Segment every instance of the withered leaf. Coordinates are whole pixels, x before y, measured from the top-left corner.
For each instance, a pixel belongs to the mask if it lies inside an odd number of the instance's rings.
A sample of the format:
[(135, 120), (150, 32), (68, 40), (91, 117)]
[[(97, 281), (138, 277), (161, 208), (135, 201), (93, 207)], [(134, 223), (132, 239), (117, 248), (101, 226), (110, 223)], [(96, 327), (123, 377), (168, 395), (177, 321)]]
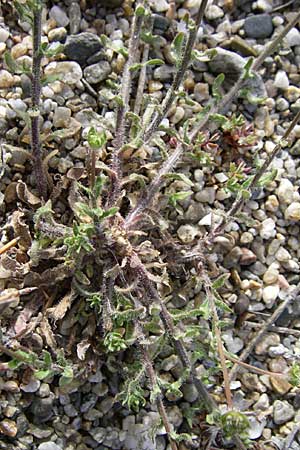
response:
[(24, 214), (21, 210), (17, 210), (13, 212), (11, 221), (16, 236), (20, 237), (18, 244), (21, 249), (27, 251), (31, 245), (31, 236), (30, 234), (28, 225), (24, 222)]
[(74, 299), (75, 299), (76, 295), (73, 291), (69, 291), (56, 306), (49, 308), (46, 312), (55, 322), (62, 319), (65, 315), (67, 311), (71, 306)]
[(41, 200), (35, 195), (31, 192), (29, 190), (26, 184), (22, 181), (18, 181), (16, 188), (16, 191), (19, 199), (31, 207), (36, 209), (37, 208), (41, 206)]
[(46, 270), (40, 274), (34, 272), (30, 272), (25, 279), (25, 284), (28, 286), (32, 286), (32, 285), (40, 287), (45, 286), (56, 284), (61, 281), (68, 277), (72, 276), (74, 270), (68, 266), (64, 264), (59, 264), (58, 266)]
[(77, 345), (77, 355), (80, 360), (84, 360), (86, 355), (86, 353), (90, 346), (91, 345), (88, 339), (84, 339), (79, 343)]
[(57, 349), (57, 344), (55, 338), (54, 333), (53, 333), (47, 318), (45, 317), (44, 317), (41, 322), (40, 325), (41, 334), (45, 339), (46, 343), (50, 349), (55, 350)]

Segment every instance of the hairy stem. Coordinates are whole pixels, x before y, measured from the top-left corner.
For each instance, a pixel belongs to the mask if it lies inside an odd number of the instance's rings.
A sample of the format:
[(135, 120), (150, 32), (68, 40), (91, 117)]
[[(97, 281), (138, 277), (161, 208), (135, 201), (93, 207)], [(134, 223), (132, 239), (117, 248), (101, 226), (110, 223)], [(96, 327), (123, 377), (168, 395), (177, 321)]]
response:
[[(109, 203), (111, 207), (119, 197), (121, 187), (122, 169), (121, 164), (120, 151), (126, 140), (126, 114), (129, 110), (129, 104), (132, 81), (132, 73), (130, 69), (135, 62), (137, 57), (141, 29), (144, 17), (140, 15), (135, 14), (133, 19), (131, 36), (130, 36), (128, 52), (128, 58), (124, 67), (122, 78), (121, 91), (120, 89), (121, 103), (117, 108), (116, 131), (116, 137), (114, 143), (114, 148), (112, 156), (112, 169), (116, 172), (117, 176), (113, 185), (112, 183)], [(136, 7), (143, 6), (145, 2), (144, 0), (139, 0)]]
[(202, 0), (201, 4), (199, 8), (193, 29), (190, 32), (187, 40), (185, 45), (185, 49), (178, 68), (175, 74), (172, 84), (167, 92), (159, 111), (155, 115), (146, 131), (142, 136), (143, 141), (147, 142), (152, 136), (163, 119), (167, 113), (174, 99), (176, 92), (180, 86), (183, 80), (186, 71), (191, 60), (191, 55), (196, 39), (198, 30), (204, 15), (208, 0)]
[(159, 293), (150, 279), (144, 266), (136, 254), (131, 256), (131, 267), (134, 267), (136, 273), (139, 278), (149, 300), (156, 302), (161, 308), (160, 316), (165, 329), (184, 368), (188, 369), (191, 380), (195, 385), (204, 404), (207, 411), (211, 412), (217, 409), (217, 405), (205, 386), (199, 378), (198, 379), (182, 340), (176, 337), (176, 332), (174, 323), (172, 317), (160, 297)]
[[(140, 114), (141, 109), (143, 101), (143, 96), (146, 79), (146, 74), (147, 68), (145, 64), (148, 60), (150, 45), (146, 43), (145, 43), (143, 48), (142, 63), (143, 65), (140, 71), (138, 85), (137, 90), (134, 107), (134, 113), (138, 115)], [(153, 28), (153, 18), (151, 18), (151, 20), (149, 24), (149, 30), (147, 31), (151, 32)]]
[(45, 199), (47, 198), (47, 179), (44, 172), (43, 162), (43, 158), (40, 140), (40, 133), (39, 124), (40, 110), (39, 112), (41, 89), (41, 60), (42, 56), (40, 48), (41, 44), (41, 28), (42, 6), (41, 4), (35, 7), (33, 13), (33, 49), (32, 72), (32, 110), (30, 114), (31, 126), (31, 144), (34, 161), (34, 172), (36, 179), (39, 195)]
[[(178, 450), (177, 444), (170, 438), (170, 434), (172, 430), (172, 427), (168, 419), (166, 410), (160, 395), (156, 400), (158, 411), (162, 420), (164, 426), (167, 433), (172, 450)], [(150, 381), (150, 386), (152, 391), (157, 384), (157, 381), (155, 371), (150, 357), (147, 349), (144, 345), (140, 344), (139, 347), (144, 360), (146, 366), (146, 370)]]
[[(147, 193), (151, 193), (152, 195), (142, 196), (139, 200), (136, 206), (126, 219), (126, 226), (131, 227), (139, 215), (143, 212), (145, 208), (150, 206), (149, 200), (152, 201), (155, 193), (159, 191), (164, 181), (164, 175), (175, 167), (182, 157), (186, 146), (181, 142), (173, 152), (163, 164), (158, 174), (147, 188)], [(219, 103), (210, 105), (209, 111), (202, 120), (195, 125), (189, 134), (189, 141), (193, 143), (201, 130), (206, 126), (210, 119), (210, 115), (221, 111), (229, 104), (230, 104), (243, 86), (245, 82), (245, 80), (243, 72), (235, 84)], [(266, 48), (264, 52), (254, 61), (253, 66), (254, 70), (258, 70), (266, 58), (272, 53), (288, 32), (300, 19), (300, 12), (292, 21), (288, 23), (284, 29)], [(150, 123), (149, 128), (150, 130), (151, 125)]]

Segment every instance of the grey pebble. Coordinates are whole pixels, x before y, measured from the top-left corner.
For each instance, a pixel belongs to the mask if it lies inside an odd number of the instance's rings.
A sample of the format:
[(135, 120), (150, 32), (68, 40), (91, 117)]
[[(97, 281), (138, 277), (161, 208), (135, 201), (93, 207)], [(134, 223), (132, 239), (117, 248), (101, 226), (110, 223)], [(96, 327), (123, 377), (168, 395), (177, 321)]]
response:
[(73, 0), (69, 8), (70, 29), (70, 34), (76, 34), (79, 32), (80, 28), (81, 15), (81, 11), (80, 4)]
[(38, 446), (38, 450), (62, 450), (62, 447), (57, 445), (56, 443), (52, 441), (48, 441), (43, 443)]
[(256, 15), (245, 18), (244, 28), (246, 36), (250, 38), (261, 39), (265, 38), (270, 37), (273, 31), (273, 25), (271, 16), (267, 14), (259, 14), (261, 15)]
[(52, 7), (49, 12), (49, 16), (56, 21), (56, 24), (61, 27), (66, 27), (69, 23), (69, 19), (67, 15), (64, 10), (59, 7), (59, 6), (56, 5)]
[(86, 65), (88, 58), (98, 52), (102, 49), (102, 45), (100, 39), (96, 34), (88, 32), (83, 32), (76, 35), (72, 35), (67, 38), (64, 49), (64, 53), (69, 59), (77, 62), (81, 65)]
[(287, 422), (293, 418), (295, 414), (295, 413), (294, 409), (292, 405), (286, 401), (276, 400), (274, 403), (274, 407), (273, 414), (274, 422), (278, 425), (280, 425)]
[(84, 76), (87, 82), (91, 84), (96, 84), (102, 81), (103, 81), (108, 77), (112, 70), (110, 64), (106, 61), (101, 61), (97, 63), (89, 66), (84, 69)]

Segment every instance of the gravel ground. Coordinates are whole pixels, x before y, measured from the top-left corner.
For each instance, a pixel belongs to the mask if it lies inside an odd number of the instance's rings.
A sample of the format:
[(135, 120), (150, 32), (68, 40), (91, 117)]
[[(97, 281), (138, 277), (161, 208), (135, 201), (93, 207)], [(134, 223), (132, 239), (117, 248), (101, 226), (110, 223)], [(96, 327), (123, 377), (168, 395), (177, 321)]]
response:
[[(85, 138), (90, 127), (104, 120), (108, 127), (114, 126), (111, 108), (112, 95), (105, 80), (117, 81), (124, 67), (124, 56), (104, 47), (97, 35), (106, 34), (112, 40), (114, 48), (122, 48), (129, 35), (131, 23), (131, 1), (91, 1), (48, 1), (44, 12), (43, 37), (44, 42), (65, 43), (64, 54), (56, 60), (43, 59), (44, 74), (59, 75), (60, 79), (42, 87), (42, 133), (46, 135), (58, 130), (61, 134), (44, 142), (49, 153), (59, 147), (59, 152), (49, 160), (49, 170), (56, 184), (84, 166), (87, 152)], [(247, 304), (248, 313), (239, 327), (230, 327), (222, 333), (228, 352), (239, 356), (248, 342), (300, 280), (299, 255), (300, 185), (300, 124), (294, 128), (292, 146), (281, 151), (272, 164), (277, 171), (276, 177), (265, 189), (257, 189), (243, 209), (244, 217), (227, 226), (225, 235), (218, 240), (218, 251), (212, 258), (212, 263), (233, 276), (221, 292), (224, 300), (237, 312), (235, 305)], [(83, 380), (79, 380), (63, 390), (59, 388), (55, 379), (44, 382), (33, 379), (31, 370), (4, 371), (0, 379), (0, 448), (10, 450), (102, 450), (169, 449), (164, 430), (159, 431), (155, 444), (148, 433), (159, 420), (155, 407), (148, 405), (136, 415), (115, 403), (117, 372), (110, 379), (100, 367)], [(30, 105), (30, 81), (27, 75), (12, 75), (4, 64), (3, 55), (7, 49), (18, 62), (31, 62), (30, 26), (15, 19), (8, 2), (3, 1), (0, 22), (0, 132), (3, 138), (0, 171), (1, 242), (6, 244), (10, 231), (6, 221), (20, 221), (22, 230), (25, 211), (41, 204), (35, 194), (28, 193), (24, 183), (34, 192), (35, 180), (31, 174), (28, 156), (21, 148), (29, 148), (28, 132), (23, 118)], [(265, 46), (297, 12), (298, 3), (263, 0), (253, 2), (217, 0), (209, 5), (198, 35), (202, 48), (217, 48), (217, 57), (209, 63), (194, 62), (184, 82), (184, 87), (198, 104), (205, 105), (209, 99), (212, 82), (217, 74), (225, 72), (227, 86), (233, 84), (247, 57), (259, 55)], [(232, 111), (244, 113), (249, 122), (254, 124), (262, 159), (269, 154), (300, 107), (300, 31), (296, 26), (287, 35), (279, 52), (266, 60), (257, 78), (251, 83), (251, 94), (266, 97), (262, 106), (240, 101), (231, 107)], [(300, 391), (285, 380), (251, 372), (241, 367), (233, 378), (231, 385), (235, 407), (246, 412), (250, 421), (250, 437), (260, 450), (283, 449), (287, 438), (300, 420)], [(176, 235), (182, 243), (189, 243), (209, 230), (211, 210), (227, 210), (232, 202), (231, 194), (222, 187), (227, 177), (225, 168), (227, 156), (222, 155), (218, 167), (183, 166), (183, 170), (193, 183), (193, 194), (179, 203), (179, 210), (168, 213)], [(266, 332), (249, 356), (247, 362), (259, 368), (284, 373), (300, 355), (300, 303), (298, 297), (284, 311), (276, 322), (276, 329)], [(165, 16), (169, 9), (167, 0), (149, 0), (155, 14), (154, 31), (160, 37), (154, 57), (163, 59), (167, 64), (148, 70), (146, 90), (160, 102), (174, 72), (170, 51), (170, 43), (177, 29), (183, 29), (185, 12), (195, 13), (200, 0), (178, 1), (174, 21)], [(197, 404), (198, 395), (193, 386), (185, 383), (181, 400), (168, 398), (166, 405), (171, 422), (178, 429), (187, 427), (183, 412)], [(188, 108), (179, 102), (170, 109), (164, 124), (179, 127), (182, 120), (197, 111), (197, 107)], [(178, 371), (178, 358), (170, 352), (161, 362), (160, 369), (166, 377), (176, 378)], [(201, 298), (202, 293), (185, 286), (173, 302), (176, 308), (182, 307), (192, 298)], [(0, 269), (0, 287), (7, 288), (7, 267), (3, 263)], [(19, 305), (2, 316), (4, 331), (8, 319), (21, 310)], [(38, 331), (34, 330), (31, 337), (33, 348), (43, 345)], [(72, 326), (67, 319), (57, 329), (63, 335), (68, 335)], [(57, 197), (55, 207), (64, 218), (66, 204)], [(300, 433), (288, 448), (300, 449)], [(222, 391), (215, 389), (215, 395), (221, 405), (225, 403)], [(23, 237), (22, 251), (26, 253), (30, 245)], [(206, 365), (199, 364), (199, 374)], [(188, 448), (181, 442), (180, 450)]]

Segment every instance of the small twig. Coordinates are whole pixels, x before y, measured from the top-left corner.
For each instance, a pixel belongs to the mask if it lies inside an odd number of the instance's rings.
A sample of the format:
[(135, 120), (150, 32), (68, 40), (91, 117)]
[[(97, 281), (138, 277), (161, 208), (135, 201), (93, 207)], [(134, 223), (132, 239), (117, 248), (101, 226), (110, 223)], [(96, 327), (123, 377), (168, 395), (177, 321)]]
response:
[[(285, 327), (281, 327), (273, 325), (270, 327), (270, 331), (273, 331), (277, 333), (284, 334), (292, 335), (298, 337), (300, 337), (300, 330), (292, 329)], [(244, 324), (246, 327), (255, 328), (260, 328), (264, 325), (263, 324), (255, 322), (247, 321), (245, 321)]]
[(256, 367), (247, 363), (241, 361), (237, 358), (232, 357), (227, 351), (226, 354), (226, 358), (232, 362), (248, 369), (253, 372), (264, 375), (268, 375), (273, 377), (282, 379), (283, 378), (287, 378), (287, 374), (280, 373), (276, 372), (273, 372)]
[(20, 237), (16, 237), (18, 238), (15, 238), (8, 242), (7, 244), (3, 245), (4, 246), (0, 248), (0, 255), (1, 255), (7, 252), (8, 250), (16, 245), (20, 239)]
[(296, 424), (291, 431), (287, 437), (284, 443), (282, 450), (289, 450), (296, 436), (300, 430), (300, 424)]
[[(289, 304), (293, 302), (297, 296), (300, 290), (300, 282), (291, 294), (287, 298), (284, 302), (281, 303), (266, 322), (263, 327), (259, 330), (245, 348), (242, 353), (239, 357), (239, 361), (242, 362), (246, 360), (262, 337), (269, 329), (272, 325), (280, 316)], [(239, 365), (235, 363), (229, 373), (230, 381), (234, 380), (238, 371)]]

